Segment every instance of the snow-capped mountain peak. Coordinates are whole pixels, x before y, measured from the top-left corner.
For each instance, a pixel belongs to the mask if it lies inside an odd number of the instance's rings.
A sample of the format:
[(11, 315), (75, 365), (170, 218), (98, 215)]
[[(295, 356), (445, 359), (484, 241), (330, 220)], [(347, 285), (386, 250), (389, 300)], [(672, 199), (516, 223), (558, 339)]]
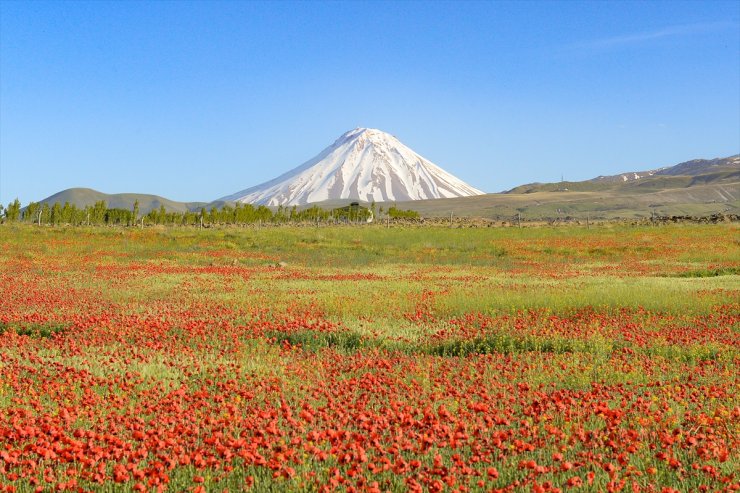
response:
[(333, 199), (349, 199), (380, 202), (443, 198), (478, 195), (483, 193), (460, 180), (408, 148), (395, 137), (381, 130), (366, 128), (356, 128), (343, 134), (332, 144), (315, 157), (296, 168), (268, 182), (225, 197), (221, 200), (276, 206), (281, 205), (299, 205)]

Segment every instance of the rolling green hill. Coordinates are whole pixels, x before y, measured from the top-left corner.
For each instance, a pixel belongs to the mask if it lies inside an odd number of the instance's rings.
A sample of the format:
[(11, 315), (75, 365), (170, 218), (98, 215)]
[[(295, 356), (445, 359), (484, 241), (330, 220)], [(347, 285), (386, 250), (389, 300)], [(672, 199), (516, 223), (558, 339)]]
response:
[(57, 202), (61, 204), (68, 202), (82, 208), (101, 200), (106, 202), (109, 208), (132, 209), (136, 200), (139, 200), (139, 209), (143, 215), (150, 211), (164, 206), (167, 211), (174, 212), (182, 212), (198, 210), (202, 207), (209, 207), (210, 203), (202, 202), (179, 202), (167, 199), (156, 195), (131, 193), (107, 194), (88, 188), (71, 188), (57, 193), (40, 201), (40, 203), (48, 203), (50, 206)]

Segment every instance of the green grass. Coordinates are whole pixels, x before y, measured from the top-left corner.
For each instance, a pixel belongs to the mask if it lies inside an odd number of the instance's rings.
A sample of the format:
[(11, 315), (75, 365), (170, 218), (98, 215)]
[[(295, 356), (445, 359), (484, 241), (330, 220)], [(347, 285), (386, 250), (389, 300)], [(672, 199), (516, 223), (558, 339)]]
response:
[[(438, 317), (450, 317), (473, 311), (485, 313), (513, 312), (527, 308), (548, 308), (555, 312), (586, 306), (643, 308), (674, 313), (707, 313), (714, 305), (732, 302), (740, 287), (739, 268), (736, 259), (740, 257), (737, 225), (672, 225), (659, 228), (622, 226), (594, 227), (453, 229), (445, 228), (396, 228), (370, 227), (230, 229), (223, 230), (87, 228), (39, 228), (31, 226), (3, 226), (0, 247), (10, 255), (0, 256), (0, 265), (10, 269), (19, 262), (30, 263), (38, 275), (50, 280), (67, 272), (75, 274), (66, 280), (74, 288), (97, 291), (113, 302), (129, 304), (168, 298), (174, 290), (193, 298), (246, 307), (262, 306), (279, 313), (290, 305), (312, 306), (339, 320), (362, 318), (383, 319), (414, 311), (421, 292), (434, 291), (431, 308)], [(133, 264), (154, 270), (145, 285), (135, 280), (141, 273), (128, 273)], [(114, 281), (95, 275), (96, 268), (118, 269), (120, 276)], [(198, 272), (197, 268), (239, 269), (233, 274)], [(281, 261), (288, 265), (282, 268), (274, 267)], [(75, 260), (68, 261), (69, 248)]]
[(723, 276), (733, 276), (740, 275), (740, 267), (722, 267), (724, 268), (691, 270), (686, 272), (681, 272), (674, 275), (675, 277), (686, 278), (701, 278)]
[(67, 326), (53, 323), (22, 323), (16, 322), (12, 323), (6, 322), (0, 322), (0, 335), (6, 332), (13, 332), (21, 336), (27, 336), (33, 338), (49, 338), (57, 334), (61, 334), (67, 330)]
[(455, 338), (438, 341), (404, 340), (368, 336), (355, 331), (329, 332), (319, 332), (308, 330), (298, 331), (269, 331), (264, 334), (268, 341), (278, 345), (289, 344), (304, 351), (315, 353), (328, 349), (346, 354), (370, 351), (385, 351), (456, 358), (488, 354), (520, 354), (525, 353), (548, 354), (568, 354), (577, 353), (590, 355), (595, 360), (606, 360), (626, 349), (639, 354), (643, 354), (668, 361), (693, 363), (721, 359), (730, 361), (740, 356), (739, 352), (731, 348), (724, 348), (715, 344), (683, 346), (667, 344), (658, 344), (642, 347), (622, 341), (608, 340), (600, 336), (595, 336), (585, 339), (580, 339), (557, 336), (514, 335), (501, 331), (492, 332), (486, 335), (469, 338)]

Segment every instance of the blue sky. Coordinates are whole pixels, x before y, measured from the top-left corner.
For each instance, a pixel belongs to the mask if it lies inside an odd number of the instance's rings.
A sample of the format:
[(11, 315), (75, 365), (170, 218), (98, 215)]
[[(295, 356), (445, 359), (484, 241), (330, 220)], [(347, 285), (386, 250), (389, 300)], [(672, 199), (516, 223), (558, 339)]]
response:
[(308, 160), (348, 129), (360, 126), (387, 130), (419, 153), (478, 188), (493, 192), (534, 181), (576, 180), (673, 164), (695, 158), (725, 156), (740, 152), (740, 2), (344, 2), (17, 2), (0, 0), (0, 203), (19, 197), (24, 204), (76, 185), (105, 191), (155, 193), (177, 200), (213, 200), (272, 178)]

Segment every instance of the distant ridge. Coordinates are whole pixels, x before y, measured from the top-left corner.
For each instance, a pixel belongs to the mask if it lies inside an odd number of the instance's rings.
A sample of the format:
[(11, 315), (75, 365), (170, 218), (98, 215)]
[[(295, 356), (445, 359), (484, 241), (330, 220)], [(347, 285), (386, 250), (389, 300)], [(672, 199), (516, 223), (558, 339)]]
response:
[(210, 207), (210, 203), (202, 202), (178, 202), (157, 195), (133, 193), (108, 194), (88, 188), (71, 188), (58, 192), (38, 202), (46, 203), (52, 206), (55, 202), (63, 205), (66, 201), (81, 208), (92, 205), (99, 201), (106, 201), (108, 208), (133, 209), (134, 204), (138, 199), (140, 213), (145, 214), (162, 206), (169, 212), (184, 212), (198, 210), (202, 207)]
[(629, 172), (607, 176), (599, 176), (595, 178), (578, 182), (570, 182), (532, 183), (518, 186), (503, 193), (528, 193), (548, 191), (604, 191), (611, 190), (627, 192), (638, 191), (656, 191), (664, 189), (685, 188), (697, 185), (718, 184), (728, 184), (740, 181), (740, 154), (728, 157), (709, 159), (697, 159), (680, 163), (676, 165), (645, 171)]
[(689, 175), (693, 176), (701, 174), (714, 173), (726, 171), (736, 172), (740, 171), (740, 153), (736, 155), (724, 158), (717, 158), (709, 160), (703, 159), (697, 159), (681, 163), (671, 167), (659, 169), (655, 175)]

